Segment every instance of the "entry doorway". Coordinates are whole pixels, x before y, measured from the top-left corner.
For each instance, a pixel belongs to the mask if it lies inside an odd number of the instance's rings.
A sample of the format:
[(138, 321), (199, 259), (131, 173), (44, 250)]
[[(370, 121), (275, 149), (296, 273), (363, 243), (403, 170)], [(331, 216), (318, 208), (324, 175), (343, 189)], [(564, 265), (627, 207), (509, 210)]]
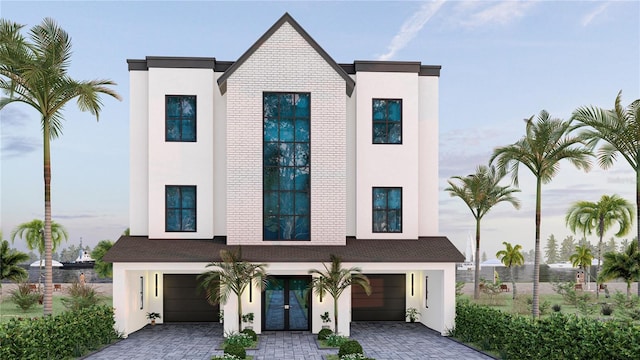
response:
[(311, 280), (311, 276), (271, 276), (270, 281), (262, 295), (263, 313), (263, 330), (270, 331), (301, 330), (310, 330), (310, 295), (311, 291), (308, 287)]

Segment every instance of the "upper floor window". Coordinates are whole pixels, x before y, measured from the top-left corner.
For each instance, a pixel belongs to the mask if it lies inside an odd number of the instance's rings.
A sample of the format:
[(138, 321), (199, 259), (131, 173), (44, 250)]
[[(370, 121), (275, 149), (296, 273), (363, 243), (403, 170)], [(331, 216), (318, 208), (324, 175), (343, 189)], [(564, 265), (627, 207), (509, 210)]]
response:
[(373, 123), (373, 144), (402, 144), (402, 99), (373, 99), (372, 105)]
[(263, 98), (263, 240), (310, 240), (310, 93), (264, 93)]
[(176, 95), (168, 95), (165, 97), (166, 131), (166, 141), (175, 142), (196, 142), (196, 96)]
[(373, 187), (373, 233), (402, 233), (402, 188), (396, 187)]
[(196, 232), (196, 186), (168, 186), (165, 187), (166, 199), (165, 205), (166, 209), (165, 226), (165, 231), (170, 232)]

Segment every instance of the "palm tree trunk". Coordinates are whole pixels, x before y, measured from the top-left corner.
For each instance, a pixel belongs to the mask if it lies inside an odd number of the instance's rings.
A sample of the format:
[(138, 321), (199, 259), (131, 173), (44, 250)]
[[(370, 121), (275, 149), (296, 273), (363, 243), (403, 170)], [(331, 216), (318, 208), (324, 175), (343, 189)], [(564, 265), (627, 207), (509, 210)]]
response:
[(337, 304), (338, 299), (335, 297), (333, 297), (334, 303), (334, 314), (335, 330), (335, 334), (337, 335), (339, 334), (338, 329), (338, 302)]
[(476, 248), (474, 260), (475, 269), (474, 274), (474, 299), (479, 299), (480, 293), (479, 285), (480, 283), (479, 275), (480, 271), (480, 220), (478, 217), (476, 220)]
[(239, 332), (243, 329), (241, 328), (242, 320), (242, 305), (241, 294), (238, 294), (237, 296), (238, 304), (237, 308), (238, 314), (238, 332)]
[(516, 284), (515, 280), (514, 273), (513, 265), (509, 267), (510, 271), (511, 280), (512, 284), (513, 293), (512, 295), (512, 299), (515, 299), (516, 297)]
[(602, 246), (603, 239), (604, 223), (602, 219), (601, 218), (599, 226), (599, 230), (600, 236), (598, 246), (598, 259), (596, 273), (596, 297), (599, 298), (599, 288), (598, 275), (600, 271), (601, 262)]
[[(636, 237), (638, 245), (638, 250), (640, 253), (640, 167), (636, 167), (636, 218), (637, 232)], [(640, 296), (640, 279), (637, 283), (637, 295)], [(637, 164), (636, 162), (636, 166), (638, 166)]]
[(535, 230), (535, 245), (534, 268), (533, 288), (532, 311), (533, 318), (537, 318), (539, 315), (539, 296), (540, 254), (540, 236), (541, 214), (541, 180), (540, 176), (537, 176), (536, 183), (536, 197)]
[(44, 167), (44, 192), (45, 208), (44, 231), (45, 253), (45, 273), (44, 306), (44, 315), (52, 315), (52, 295), (53, 291), (52, 272), (52, 253), (51, 230), (51, 223), (52, 219), (51, 210), (51, 170), (50, 147), (50, 129), (49, 118), (43, 117), (43, 127)]

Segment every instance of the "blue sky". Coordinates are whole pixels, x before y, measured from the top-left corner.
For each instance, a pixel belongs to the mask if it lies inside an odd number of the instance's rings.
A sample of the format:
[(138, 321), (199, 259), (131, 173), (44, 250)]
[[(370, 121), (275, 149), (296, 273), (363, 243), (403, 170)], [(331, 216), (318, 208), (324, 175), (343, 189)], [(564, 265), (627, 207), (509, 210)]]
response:
[[(99, 122), (73, 105), (65, 107), (64, 135), (52, 143), (52, 189), (53, 219), (67, 227), (71, 242), (93, 245), (103, 239), (116, 240), (128, 225), (128, 130), (129, 88), (126, 59), (141, 59), (147, 56), (204, 56), (233, 62), (286, 11), (339, 63), (367, 60), (419, 61), (431, 65), (442, 65), (440, 84), (440, 190), (445, 188), (448, 177), (472, 173), (477, 165), (487, 163), (493, 148), (515, 142), (525, 133), (523, 120), (545, 109), (558, 118), (568, 118), (574, 109), (585, 104), (611, 108), (618, 91), (622, 90), (624, 105), (640, 97), (640, 1), (545, 1), (261, 2), (75, 1), (57, 2), (0, 1), (0, 16), (31, 27), (52, 16), (73, 38), (72, 76), (78, 79), (108, 78), (117, 82), (123, 102), (106, 98)], [(16, 224), (43, 217), (42, 148), (38, 114), (24, 105), (12, 104), (0, 112), (0, 226), (7, 237)], [(596, 167), (587, 174), (562, 164), (559, 176), (543, 188), (542, 236), (545, 240), (552, 232), (559, 240), (570, 234), (562, 221), (569, 204), (579, 200), (597, 201), (601, 195), (616, 193), (634, 203), (635, 177), (627, 163), (621, 163), (606, 172)], [(484, 219), (481, 250), (492, 256), (506, 241), (533, 249), (535, 192), (533, 176), (523, 170), (520, 175), (522, 209), (517, 211), (506, 204), (498, 205)], [(474, 231), (474, 220), (464, 203), (440, 191), (440, 235), (446, 235), (464, 252), (467, 234)]]

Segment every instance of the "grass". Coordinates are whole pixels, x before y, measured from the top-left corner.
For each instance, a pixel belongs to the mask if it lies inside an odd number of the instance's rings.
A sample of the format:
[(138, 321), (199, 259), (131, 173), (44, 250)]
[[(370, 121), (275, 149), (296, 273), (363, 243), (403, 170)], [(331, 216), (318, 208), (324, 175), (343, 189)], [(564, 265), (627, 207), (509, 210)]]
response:
[[(6, 322), (13, 318), (30, 318), (43, 316), (43, 305), (36, 304), (32, 308), (25, 312), (18, 308), (16, 304), (9, 298), (8, 294), (4, 294), (4, 298), (0, 302), (0, 322)], [(67, 311), (67, 308), (62, 303), (61, 299), (65, 297), (65, 295), (56, 295), (53, 298), (53, 315), (57, 315)], [(112, 296), (101, 296), (100, 305), (112, 305)]]

